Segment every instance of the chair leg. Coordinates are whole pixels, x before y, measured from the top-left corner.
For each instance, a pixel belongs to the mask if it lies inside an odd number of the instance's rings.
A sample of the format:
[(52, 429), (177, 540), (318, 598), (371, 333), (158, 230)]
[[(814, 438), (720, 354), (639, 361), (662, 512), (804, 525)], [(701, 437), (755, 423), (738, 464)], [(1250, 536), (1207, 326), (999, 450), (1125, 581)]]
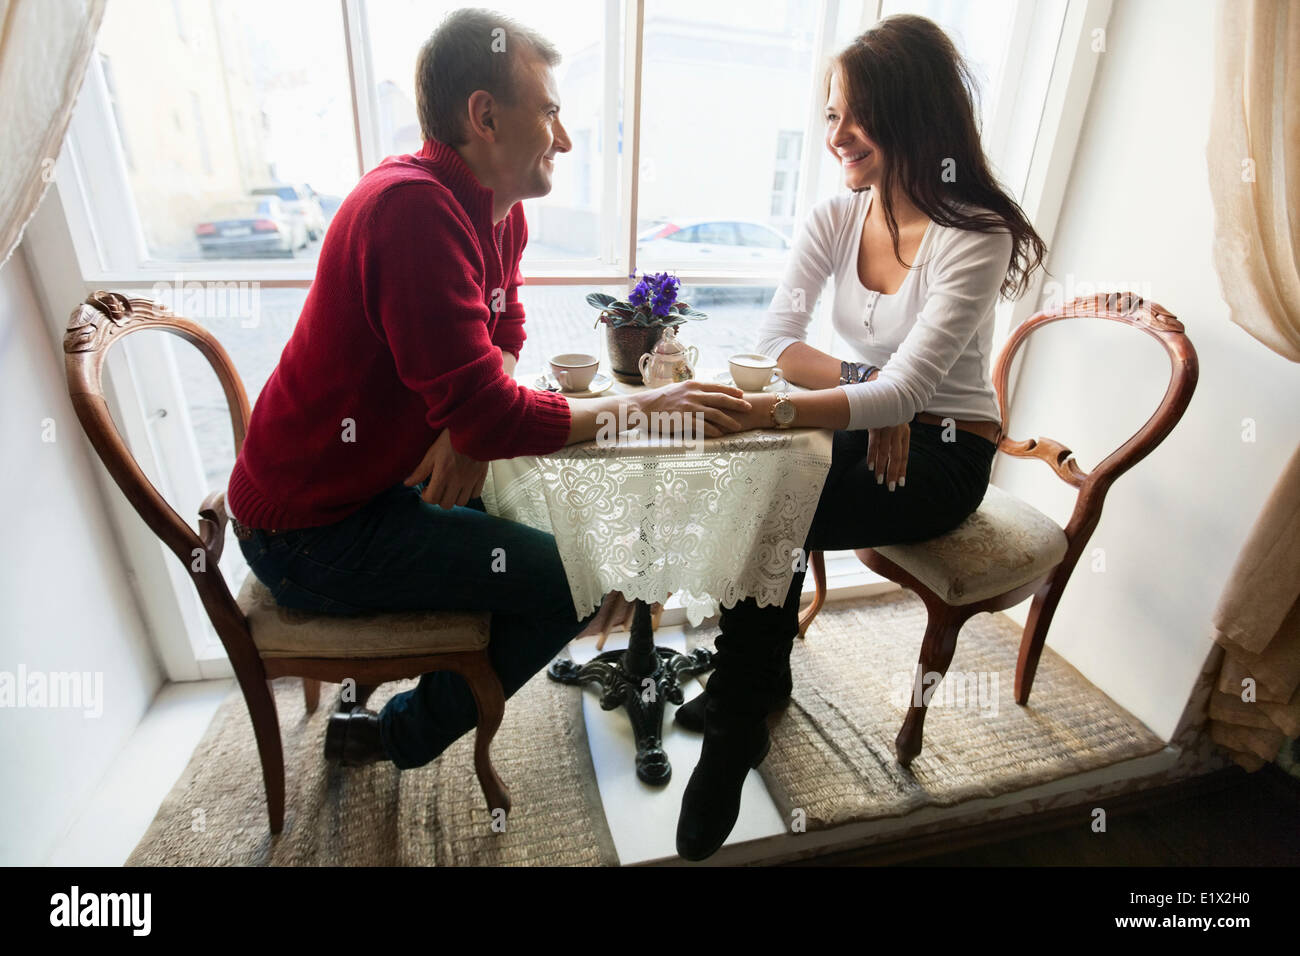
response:
[(262, 766), (270, 828), (272, 835), (279, 834), (283, 828), (285, 805), (285, 782), (283, 753), (277, 712), (270, 682), (259, 675), (241, 675), (237, 673), (253, 727)]
[(904, 723), (895, 741), (896, 757), (902, 766), (907, 767), (922, 749), (923, 726), (927, 710), (927, 701), (934, 690), (927, 690), (926, 675), (937, 674), (938, 678), (928, 685), (931, 689), (942, 681), (952, 660), (959, 631), (970, 614), (966, 610), (936, 602), (928, 604), (928, 619), (913, 687), (913, 694)]
[(490, 810), (503, 809), (507, 815), (511, 808), (510, 791), (491, 764), (490, 745), (503, 719), (505, 703), (504, 690), (485, 650), (474, 655), (474, 665), (461, 672), (474, 697), (478, 711), (478, 719), (475, 736), (475, 770)]
[(302, 678), (306, 714), (310, 714), (314, 713), (318, 706), (320, 697), (320, 680), (311, 678)]
[[(1015, 677), (1015, 698), (1018, 705), (1027, 704), (1038, 664), (1044, 647), (1048, 631), (1064, 588), (1064, 580), (1060, 580), (1060, 569), (1045, 588), (1034, 596), (1023, 633)], [(1063, 577), (1068, 581), (1068, 570)]]
[(827, 585), (824, 558), (824, 551), (811, 551), (810, 556), (816, 588), (814, 598), (809, 607), (799, 619), (798, 636), (802, 639), (806, 639), (806, 632), (824, 604), (827, 591)]

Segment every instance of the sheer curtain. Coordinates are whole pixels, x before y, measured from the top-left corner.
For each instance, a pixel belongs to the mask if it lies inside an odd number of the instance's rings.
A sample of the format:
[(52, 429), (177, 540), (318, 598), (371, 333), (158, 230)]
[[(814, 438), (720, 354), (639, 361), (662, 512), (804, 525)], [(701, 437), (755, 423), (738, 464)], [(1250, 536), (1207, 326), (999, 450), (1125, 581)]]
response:
[(105, 0), (0, 0), (0, 266), (7, 262), (50, 182), (78, 91), (94, 47), (94, 39), (103, 15)]
[[(1216, 90), (1207, 155), (1216, 223), (1215, 264), (1232, 320), (1267, 347), (1294, 362), (1300, 362), (1300, 5), (1278, 0), (1219, 0), (1216, 9)], [(1214, 615), (1214, 636), (1224, 653), (1209, 704), (1210, 738), (1229, 749), (1238, 764), (1254, 771), (1275, 758), (1284, 739), (1300, 735), (1300, 447), (1290, 459), (1243, 546)]]
[(1300, 208), (1300, 9), (1284, 0), (1218, 0), (1215, 58), (1216, 89), (1207, 154), (1216, 227), (1215, 260), (1225, 301), (1229, 304), (1232, 320), (1269, 348), (1296, 363), (1300, 360), (1300, 220), (1291, 214)]

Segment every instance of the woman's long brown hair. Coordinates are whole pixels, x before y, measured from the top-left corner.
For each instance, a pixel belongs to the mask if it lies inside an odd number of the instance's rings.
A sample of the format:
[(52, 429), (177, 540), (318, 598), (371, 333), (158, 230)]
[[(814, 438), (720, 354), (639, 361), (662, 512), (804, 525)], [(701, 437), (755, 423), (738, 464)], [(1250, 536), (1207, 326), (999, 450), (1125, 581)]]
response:
[[(969, 68), (946, 33), (929, 18), (902, 14), (887, 17), (858, 37), (834, 58), (826, 77), (827, 95), (832, 74), (837, 75), (852, 117), (883, 152), (884, 168), (880, 199), (897, 259), (904, 266), (899, 247), (899, 228), (889, 199), (899, 187), (915, 206), (937, 224), (981, 232), (1009, 231), (1014, 241), (1009, 269), (1000, 290), (1003, 298), (1017, 298), (1027, 290), (1031, 273), (1042, 265), (1047, 248), (1018, 204), (993, 176), (983, 152), (975, 115), (976, 83)], [(971, 215), (957, 208), (956, 203), (967, 203), (990, 212)], [(943, 181), (947, 168), (954, 174), (954, 182)]]

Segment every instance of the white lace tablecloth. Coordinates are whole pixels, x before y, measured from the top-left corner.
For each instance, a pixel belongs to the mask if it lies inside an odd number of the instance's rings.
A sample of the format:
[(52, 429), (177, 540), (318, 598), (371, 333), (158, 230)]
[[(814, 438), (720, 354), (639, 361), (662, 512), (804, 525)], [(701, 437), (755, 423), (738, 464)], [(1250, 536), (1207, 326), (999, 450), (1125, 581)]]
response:
[(618, 590), (628, 598), (654, 603), (678, 594), (693, 625), (743, 599), (753, 596), (762, 607), (782, 604), (792, 579), (796, 548), (803, 547), (831, 461), (832, 431), (819, 429), (749, 431), (688, 445), (644, 438), (603, 448), (592, 442), (570, 445), (548, 456), (492, 461), (481, 497), (487, 511), (554, 534), (564, 564), (578, 619), (597, 609), (604, 594)]

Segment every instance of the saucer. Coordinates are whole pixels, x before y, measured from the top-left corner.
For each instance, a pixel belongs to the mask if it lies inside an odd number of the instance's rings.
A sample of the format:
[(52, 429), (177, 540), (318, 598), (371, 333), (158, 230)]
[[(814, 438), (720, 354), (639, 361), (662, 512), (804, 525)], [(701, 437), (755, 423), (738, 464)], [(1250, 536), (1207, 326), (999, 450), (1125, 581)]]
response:
[(612, 386), (613, 380), (607, 375), (598, 372), (592, 380), (588, 388), (580, 391), (562, 391), (550, 373), (545, 373), (538, 377), (533, 386), (539, 390), (556, 392), (567, 398), (589, 398), (601, 395)]
[[(778, 378), (760, 390), (771, 393), (786, 392), (790, 390), (789, 383), (782, 379)], [(714, 381), (719, 384), (738, 387), (733, 380), (729, 371), (725, 371), (715, 376)]]

